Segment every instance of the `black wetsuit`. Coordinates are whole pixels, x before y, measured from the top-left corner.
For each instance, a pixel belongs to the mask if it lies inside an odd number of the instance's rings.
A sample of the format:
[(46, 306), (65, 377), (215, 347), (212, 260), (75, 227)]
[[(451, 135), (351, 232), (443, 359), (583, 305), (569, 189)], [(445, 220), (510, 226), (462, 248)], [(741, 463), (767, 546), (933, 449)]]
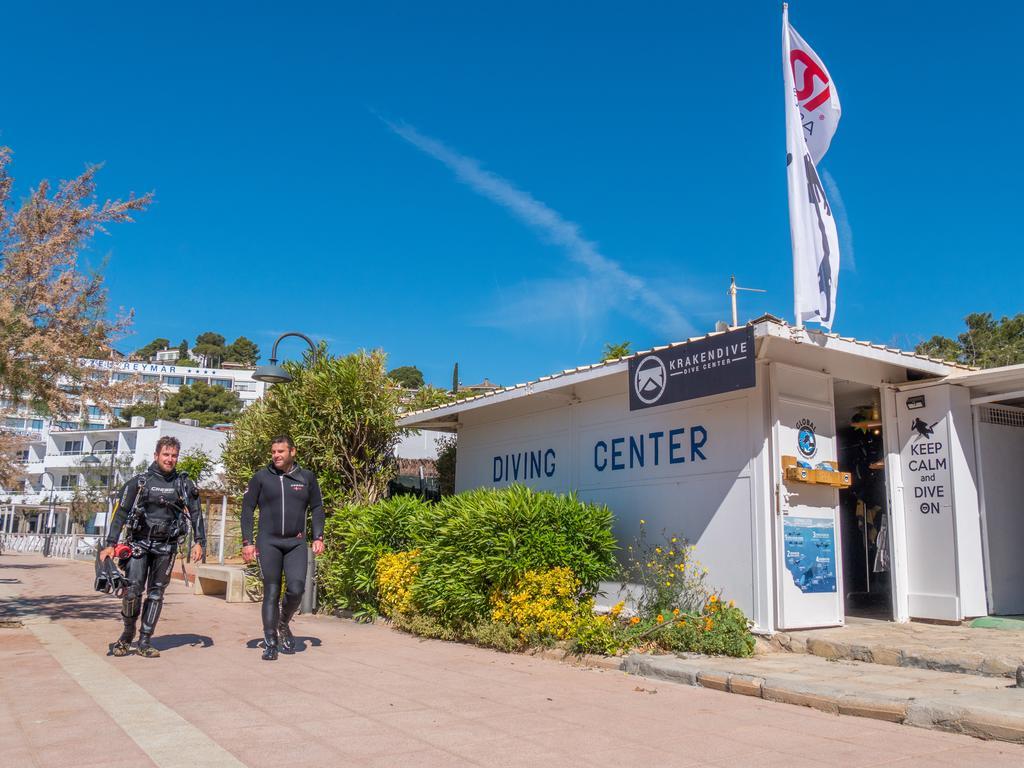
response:
[(125, 568), (128, 587), (123, 599), (122, 612), (125, 628), (121, 640), (128, 643), (133, 639), (140, 610), (142, 615), (140, 644), (148, 644), (160, 615), (165, 590), (169, 582), (177, 550), (178, 539), (191, 527), (195, 543), (205, 546), (206, 542), (198, 491), (189, 477), (176, 471), (164, 474), (154, 461), (145, 473), (133, 477), (122, 489), (106, 540), (107, 546), (114, 546), (138, 498), (138, 516), (133, 530), (126, 532), (126, 539), (133, 547)]
[[(271, 465), (258, 471), (251, 479), (243, 498), (241, 518), (243, 545), (253, 545), (254, 511), (258, 505), (260, 511), (259, 532), (255, 541), (259, 564), (264, 583), (262, 614), (264, 633), (269, 636), (276, 633), (279, 625), (287, 625), (299, 607), (305, 586), (307, 563), (306, 531), (307, 509), (312, 513), (312, 532), (314, 540), (322, 540), (325, 520), (321, 493), (315, 474), (294, 464), (289, 472), (285, 473)], [(286, 579), (286, 594), (281, 605), (281, 591), (282, 571)]]

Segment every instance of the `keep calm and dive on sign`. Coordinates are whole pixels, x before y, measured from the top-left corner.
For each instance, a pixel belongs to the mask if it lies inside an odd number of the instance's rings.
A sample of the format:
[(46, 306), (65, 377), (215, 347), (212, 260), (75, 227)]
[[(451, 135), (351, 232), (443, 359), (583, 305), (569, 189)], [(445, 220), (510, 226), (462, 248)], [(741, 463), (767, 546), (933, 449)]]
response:
[(750, 326), (629, 359), (629, 398), (631, 411), (679, 402), (755, 386), (754, 333)]

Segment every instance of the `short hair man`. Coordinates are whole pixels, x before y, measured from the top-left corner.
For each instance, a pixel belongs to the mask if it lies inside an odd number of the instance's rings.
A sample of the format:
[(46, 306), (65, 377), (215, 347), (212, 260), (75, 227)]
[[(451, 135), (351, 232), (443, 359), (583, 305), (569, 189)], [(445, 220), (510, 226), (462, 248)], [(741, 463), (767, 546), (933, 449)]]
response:
[(157, 441), (153, 462), (146, 471), (130, 479), (122, 489), (100, 560), (111, 558), (123, 528), (131, 552), (125, 566), (128, 585), (122, 603), (123, 633), (110, 649), (114, 656), (128, 656), (140, 613), (142, 618), (137, 649), (138, 655), (152, 658), (161, 655), (150, 643), (161, 612), (163, 598), (174, 564), (179, 540), (191, 526), (194, 542), (190, 555), (193, 562), (200, 561), (206, 541), (198, 490), (190, 478), (176, 469), (181, 446), (177, 438), (164, 436)]
[[(313, 555), (318, 556), (323, 552), (324, 514), (321, 492), (315, 474), (296, 464), (296, 450), (293, 440), (288, 435), (278, 435), (271, 440), (271, 463), (253, 474), (243, 498), (242, 515), (243, 558), (248, 562), (257, 556), (264, 584), (262, 615), (265, 644), (262, 659), (271, 661), (278, 659), (278, 646), (287, 653), (293, 653), (295, 643), (289, 623), (299, 606), (304, 591), (307, 565), (306, 531), (307, 509), (312, 514)], [(253, 540), (254, 512), (258, 505), (260, 512), (258, 537)], [(281, 601), (282, 572), (286, 580), (286, 594)]]

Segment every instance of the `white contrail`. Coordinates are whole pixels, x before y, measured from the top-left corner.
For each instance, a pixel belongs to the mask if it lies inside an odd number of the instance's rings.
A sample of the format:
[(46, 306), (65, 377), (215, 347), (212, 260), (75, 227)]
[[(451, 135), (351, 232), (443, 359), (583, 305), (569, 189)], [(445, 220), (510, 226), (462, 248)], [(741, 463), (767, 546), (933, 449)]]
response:
[(588, 270), (590, 278), (606, 286), (619, 296), (624, 292), (627, 299), (642, 304), (645, 312), (630, 312), (647, 325), (675, 337), (693, 334), (693, 327), (671, 302), (650, 288), (642, 278), (628, 272), (619, 264), (600, 253), (596, 244), (583, 237), (577, 224), (564, 218), (557, 212), (505, 179), (481, 168), (475, 159), (460, 154), (439, 141), (423, 134), (407, 124), (399, 124), (380, 118), (391, 130), (417, 148), (441, 162), (453, 172), (458, 180), (504, 208), (536, 231), (547, 241), (562, 247), (571, 259)]
[(829, 203), (835, 214), (835, 219), (842, 247), (840, 253), (840, 270), (847, 269), (852, 272), (856, 272), (856, 263), (852, 232), (843, 200), (838, 187), (834, 179), (828, 171), (823, 169), (822, 177), (827, 189)]

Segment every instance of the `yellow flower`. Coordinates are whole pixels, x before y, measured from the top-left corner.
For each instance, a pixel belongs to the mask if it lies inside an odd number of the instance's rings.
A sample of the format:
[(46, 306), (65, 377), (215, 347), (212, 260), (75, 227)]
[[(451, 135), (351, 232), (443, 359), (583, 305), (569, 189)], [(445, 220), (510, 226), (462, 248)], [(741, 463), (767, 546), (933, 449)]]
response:
[(665, 584), (665, 586), (671, 586), (671, 582), (666, 581)]
[(708, 617), (705, 621), (705, 631), (710, 631), (713, 629), (714, 623), (712, 619)]
[(662, 553), (662, 549), (660, 547), (656, 547), (655, 550), (656, 553)]
[(646, 521), (644, 519), (640, 519), (640, 521), (639, 521), (641, 525), (644, 525)]
[(636, 616), (633, 616), (630, 620), (630, 625), (634, 625), (640, 622), (640, 618)]
[(664, 617), (662, 614), (658, 614), (656, 618), (659, 624), (664, 622)]
[(680, 612), (679, 608), (674, 608), (672, 612), (674, 616), (678, 616)]
[(674, 551), (670, 551), (669, 554), (669, 556), (674, 556), (675, 554), (675, 552)]
[(730, 600), (728, 606), (729, 604), (729, 608), (734, 608), (735, 606), (735, 604), (734, 600)]
[(709, 600), (710, 603), (714, 603), (718, 602), (718, 598), (719, 599), (717, 595), (712, 595)]
[(679, 540), (675, 537), (672, 537), (671, 539), (671, 543), (675, 543)]

